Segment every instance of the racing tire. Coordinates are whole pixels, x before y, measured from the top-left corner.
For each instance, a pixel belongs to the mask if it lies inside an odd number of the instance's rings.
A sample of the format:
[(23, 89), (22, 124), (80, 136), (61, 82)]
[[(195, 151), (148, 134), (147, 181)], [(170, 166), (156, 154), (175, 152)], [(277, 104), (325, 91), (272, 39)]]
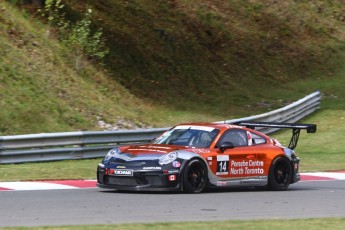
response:
[(189, 193), (198, 193), (202, 192), (205, 188), (207, 184), (208, 178), (207, 169), (205, 165), (201, 160), (197, 159), (193, 159), (187, 163), (183, 174), (183, 191)]
[(271, 166), (269, 171), (268, 182), (268, 188), (269, 190), (278, 191), (286, 191), (289, 186), (291, 181), (292, 175), (292, 167), (289, 160), (287, 158), (283, 157), (277, 157), (273, 162)]

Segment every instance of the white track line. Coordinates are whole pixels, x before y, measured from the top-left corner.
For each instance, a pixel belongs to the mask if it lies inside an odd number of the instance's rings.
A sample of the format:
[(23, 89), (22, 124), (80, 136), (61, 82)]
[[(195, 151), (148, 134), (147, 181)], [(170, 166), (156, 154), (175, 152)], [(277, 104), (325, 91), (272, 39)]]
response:
[(302, 173), (301, 175), (315, 176), (320, 177), (331, 178), (337, 180), (345, 180), (345, 174), (344, 172), (340, 173), (334, 172), (316, 172), (312, 173)]
[(77, 187), (66, 185), (57, 184), (41, 182), (0, 182), (0, 188), (5, 188), (11, 190), (47, 190), (66, 189), (73, 189), (77, 188)]
[[(88, 182), (92, 181), (97, 182), (94, 180), (85, 180), (84, 182), (88, 183), (88, 186), (84, 186), (83, 181), (77, 180), (75, 181), (69, 181), (69, 185), (65, 185), (63, 181), (52, 181), (46, 182), (42, 181), (24, 182), (0, 182), (0, 191), (5, 190), (32, 190), (48, 190), (67, 189), (90, 188), (90, 187)], [(305, 173), (301, 173), (301, 176), (319, 177), (315, 180), (319, 180), (323, 178), (325, 181), (330, 180), (345, 180), (345, 171), (341, 172), (321, 172)], [(302, 177), (302, 181), (311, 181), (315, 179), (310, 178), (303, 179)], [(95, 185), (92, 185), (91, 188), (96, 187)]]

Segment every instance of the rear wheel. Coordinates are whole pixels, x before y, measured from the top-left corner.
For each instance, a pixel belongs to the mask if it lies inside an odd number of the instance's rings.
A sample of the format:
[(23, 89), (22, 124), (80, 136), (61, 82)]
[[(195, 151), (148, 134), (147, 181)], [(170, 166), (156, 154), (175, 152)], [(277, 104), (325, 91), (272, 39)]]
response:
[(270, 168), (268, 182), (268, 189), (276, 191), (283, 191), (287, 189), (290, 184), (292, 176), (292, 168), (290, 162), (287, 158), (283, 157), (279, 157), (275, 159)]
[(207, 169), (205, 165), (201, 160), (197, 159), (192, 159), (194, 160), (189, 161), (186, 166), (184, 171), (183, 178), (183, 187), (185, 192), (192, 193), (198, 193), (203, 191), (206, 186), (207, 182)]

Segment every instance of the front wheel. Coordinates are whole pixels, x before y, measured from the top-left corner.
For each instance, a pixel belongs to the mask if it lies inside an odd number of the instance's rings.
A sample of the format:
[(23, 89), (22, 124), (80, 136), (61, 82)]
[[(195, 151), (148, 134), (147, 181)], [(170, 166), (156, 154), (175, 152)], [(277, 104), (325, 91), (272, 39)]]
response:
[(287, 158), (283, 157), (279, 157), (274, 160), (274, 161), (271, 166), (269, 172), (268, 185), (268, 189), (276, 191), (283, 191), (287, 189), (290, 184), (292, 176), (292, 168), (290, 162)]
[(192, 159), (194, 160), (189, 161), (186, 165), (183, 176), (183, 187), (185, 192), (192, 193), (198, 193), (203, 191), (206, 186), (207, 182), (207, 169), (205, 165), (201, 160), (197, 159)]

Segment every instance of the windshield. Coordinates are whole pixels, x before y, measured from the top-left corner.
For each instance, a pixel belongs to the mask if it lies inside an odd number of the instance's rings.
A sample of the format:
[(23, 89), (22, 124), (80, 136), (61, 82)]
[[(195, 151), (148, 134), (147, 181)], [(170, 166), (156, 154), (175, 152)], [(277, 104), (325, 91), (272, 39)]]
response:
[(219, 130), (211, 127), (182, 125), (181, 126), (177, 126), (170, 130), (166, 132), (155, 140), (154, 139), (153, 144), (164, 144), (184, 146), (188, 146), (202, 148), (209, 148), (211, 144), (219, 132)]

